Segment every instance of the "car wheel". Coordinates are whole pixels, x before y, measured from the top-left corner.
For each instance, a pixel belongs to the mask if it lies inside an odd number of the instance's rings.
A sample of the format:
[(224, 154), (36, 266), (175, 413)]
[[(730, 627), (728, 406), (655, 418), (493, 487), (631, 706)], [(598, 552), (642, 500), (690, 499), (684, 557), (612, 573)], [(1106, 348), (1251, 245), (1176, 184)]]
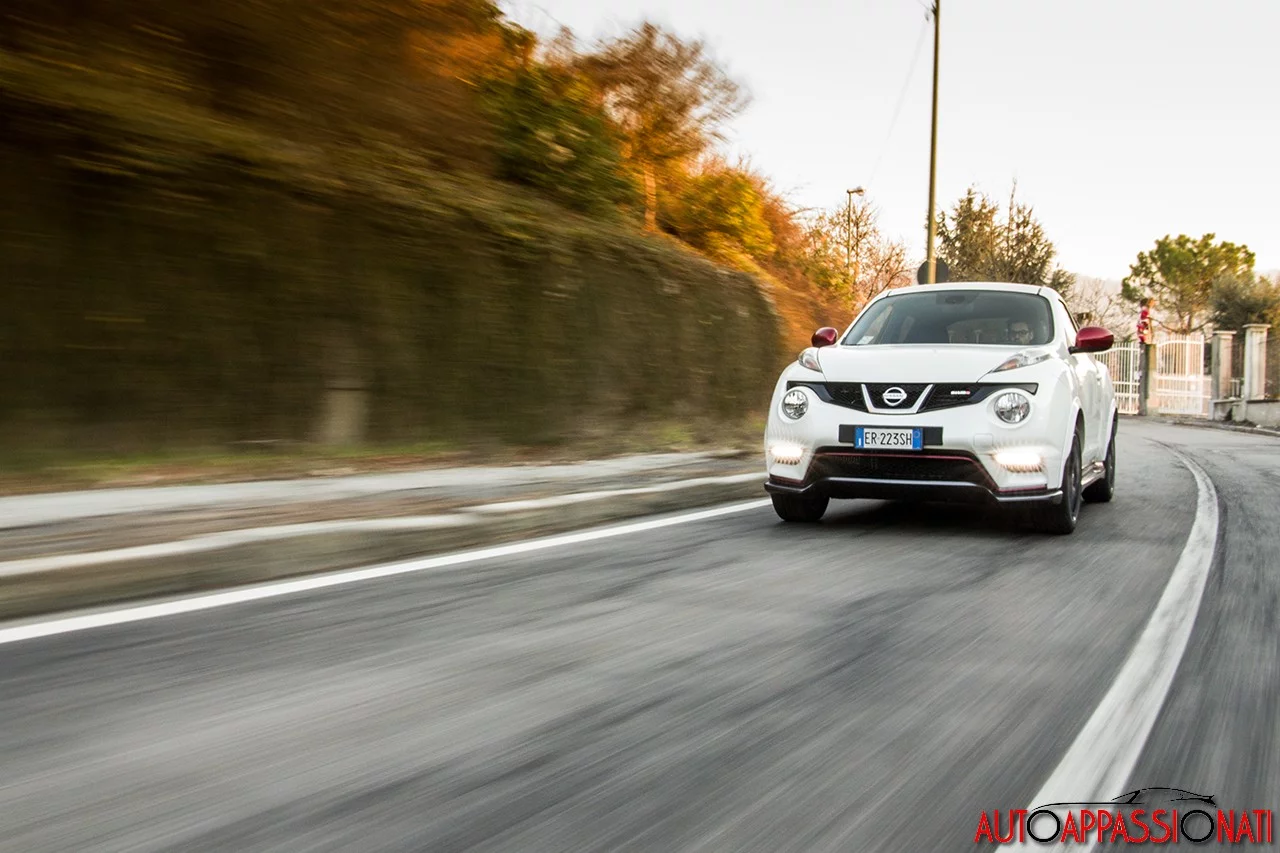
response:
[(829, 503), (829, 498), (825, 496), (795, 495), (788, 494), (775, 494), (771, 496), (774, 509), (778, 516), (784, 521), (810, 523), (820, 520), (825, 513)]
[(1088, 486), (1083, 492), (1083, 498), (1087, 501), (1097, 503), (1106, 503), (1111, 501), (1114, 495), (1116, 478), (1116, 425), (1114, 421), (1104, 465), (1105, 473), (1103, 477)]
[(1043, 532), (1062, 535), (1072, 533), (1076, 527), (1082, 502), (1082, 490), (1081, 486), (1082, 470), (1080, 442), (1078, 434), (1073, 440), (1070, 450), (1064, 463), (1061, 500), (1056, 504), (1049, 504), (1039, 509), (1038, 526)]

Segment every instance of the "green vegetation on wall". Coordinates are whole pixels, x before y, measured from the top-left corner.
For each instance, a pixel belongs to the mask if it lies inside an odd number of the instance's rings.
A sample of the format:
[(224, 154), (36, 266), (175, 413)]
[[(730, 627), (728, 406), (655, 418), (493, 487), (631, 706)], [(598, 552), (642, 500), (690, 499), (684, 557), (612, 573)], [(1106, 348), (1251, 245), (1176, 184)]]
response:
[[(571, 438), (578, 430), (646, 418), (697, 416), (739, 417), (764, 406), (780, 356), (777, 315), (752, 277), (714, 265), (668, 240), (581, 218), (511, 187), (472, 177), (435, 175), (416, 206), (358, 194), (320, 193), (218, 159), (162, 177), (85, 168), (106, 158), (105, 152), (9, 136), (0, 155), (0, 242), (7, 310), (0, 317), (0, 436), (10, 448), (23, 444), (113, 449), (272, 439), (314, 440), (337, 433), (373, 441), (498, 439), (519, 442)], [(329, 410), (344, 395), (356, 402)]]

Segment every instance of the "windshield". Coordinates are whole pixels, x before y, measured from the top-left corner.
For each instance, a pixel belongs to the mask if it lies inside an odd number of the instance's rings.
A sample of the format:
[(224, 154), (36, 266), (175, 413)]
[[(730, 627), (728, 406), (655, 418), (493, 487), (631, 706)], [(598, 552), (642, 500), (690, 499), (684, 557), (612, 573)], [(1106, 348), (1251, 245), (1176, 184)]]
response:
[(890, 296), (878, 301), (861, 316), (841, 343), (847, 346), (918, 344), (928, 345), (951, 344), (968, 344), (1002, 346), (1034, 346), (1050, 343), (1054, 334), (1051, 307), (1047, 299), (1034, 294), (1003, 291), (958, 290), (930, 291)]

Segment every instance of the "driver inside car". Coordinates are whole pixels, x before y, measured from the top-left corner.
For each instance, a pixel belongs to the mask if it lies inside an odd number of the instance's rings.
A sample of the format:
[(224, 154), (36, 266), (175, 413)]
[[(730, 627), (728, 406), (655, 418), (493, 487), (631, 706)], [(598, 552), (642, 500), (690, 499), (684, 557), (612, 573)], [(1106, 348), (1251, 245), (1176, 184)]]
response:
[(1019, 320), (1010, 321), (1008, 329), (1008, 339), (1010, 343), (1018, 345), (1027, 345), (1032, 342), (1034, 334), (1030, 326), (1027, 322)]

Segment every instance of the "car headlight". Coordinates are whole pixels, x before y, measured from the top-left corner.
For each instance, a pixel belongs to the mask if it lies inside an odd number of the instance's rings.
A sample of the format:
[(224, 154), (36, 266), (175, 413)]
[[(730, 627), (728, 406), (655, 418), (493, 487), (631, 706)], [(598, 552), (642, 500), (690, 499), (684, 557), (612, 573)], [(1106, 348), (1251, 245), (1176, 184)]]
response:
[(807, 348), (800, 353), (797, 359), (798, 363), (810, 370), (821, 372), (821, 366), (818, 360), (817, 351), (815, 348)]
[(808, 396), (801, 389), (796, 388), (787, 392), (782, 399), (781, 409), (785, 416), (793, 420), (799, 420), (807, 411), (809, 404)]
[(1031, 349), (1018, 352), (1008, 358), (989, 372), (993, 373), (1002, 372), (1028, 366), (1042, 362), (1052, 357), (1052, 352), (1044, 349)]
[(1009, 391), (1001, 394), (995, 399), (994, 410), (997, 416), (1004, 422), (1010, 424), (1017, 424), (1022, 422), (1030, 415), (1031, 405), (1029, 398), (1017, 391)]

